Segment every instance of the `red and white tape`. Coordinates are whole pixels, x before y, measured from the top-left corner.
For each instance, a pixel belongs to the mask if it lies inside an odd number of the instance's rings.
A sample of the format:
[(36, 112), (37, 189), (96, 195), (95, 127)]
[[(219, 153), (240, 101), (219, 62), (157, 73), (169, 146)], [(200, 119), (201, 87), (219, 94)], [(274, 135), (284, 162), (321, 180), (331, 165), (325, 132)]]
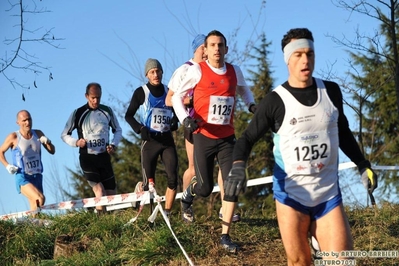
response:
[[(142, 201), (144, 196), (144, 192), (140, 192), (136, 193), (128, 193), (102, 197), (98, 198), (95, 197), (76, 200), (66, 201), (58, 203), (41, 206), (41, 210), (64, 210), (82, 208), (86, 208), (98, 206), (106, 206), (107, 210), (131, 207), (133, 202)], [(31, 215), (39, 211), (25, 211), (3, 215), (0, 216), (0, 220), (6, 220), (19, 218)], [(263, 184), (272, 183), (273, 178), (272, 176), (268, 176), (255, 179), (251, 179), (247, 181), (247, 186), (254, 186)], [(399, 166), (373, 166), (373, 170), (399, 170)], [(339, 164), (339, 170), (343, 170), (356, 167), (356, 165), (352, 162), (348, 162)], [(220, 192), (220, 188), (216, 185), (212, 192)], [(183, 193), (181, 192), (176, 194), (176, 199), (180, 199)], [(166, 197), (161, 196), (159, 201), (164, 201)], [(147, 200), (144, 204), (148, 204)]]
[[(123, 204), (135, 202), (143, 200), (145, 192), (140, 192), (136, 193), (128, 193), (108, 196), (88, 198), (76, 200), (66, 201), (58, 203), (41, 206), (40, 210), (32, 211), (27, 211), (8, 214), (0, 216), (0, 220), (5, 220), (19, 218), (33, 214), (38, 212), (41, 210), (64, 210), (80, 208), (86, 208), (98, 206), (108, 206), (116, 204)], [(164, 201), (164, 197), (160, 198)]]

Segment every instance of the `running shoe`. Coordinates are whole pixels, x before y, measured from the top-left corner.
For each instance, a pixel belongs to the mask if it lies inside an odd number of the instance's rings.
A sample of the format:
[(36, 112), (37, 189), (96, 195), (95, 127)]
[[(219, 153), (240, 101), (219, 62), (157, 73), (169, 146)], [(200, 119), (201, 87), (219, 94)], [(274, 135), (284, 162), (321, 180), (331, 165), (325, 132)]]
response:
[(236, 253), (238, 251), (239, 247), (238, 245), (231, 241), (231, 239), (229, 235), (227, 234), (222, 234), (221, 238), (220, 243), (225, 250), (231, 253)]
[[(232, 218), (232, 222), (237, 222), (241, 220), (240, 214), (239, 213), (235, 213), (237, 214), (234, 214)], [(219, 219), (223, 220), (222, 208), (220, 208), (219, 215)]]
[(193, 192), (193, 187), (197, 182), (196, 176), (194, 176), (191, 180), (190, 184), (189, 185), (183, 193), (182, 196), (181, 200), (182, 210), (184, 211), (191, 207), (192, 204), (196, 195)]
[(101, 210), (98, 209), (94, 209), (94, 213), (98, 216), (102, 216), (106, 214), (107, 212), (107, 211), (103, 209)]
[(195, 196), (193, 192), (193, 185), (198, 182), (195, 175), (191, 180), (190, 184), (187, 188), (183, 193), (181, 200), (181, 204), (182, 214), (183, 221), (191, 223), (194, 221), (194, 215), (193, 210), (191, 206), (194, 200)]
[[(144, 190), (143, 186), (143, 182), (141, 181), (139, 181), (136, 185), (134, 191), (134, 193), (142, 192)], [(140, 204), (140, 201), (136, 201), (138, 202), (132, 202), (132, 207), (134, 208), (138, 208)]]
[(190, 223), (194, 222), (194, 214), (191, 206), (186, 209), (183, 209), (183, 206), (182, 209), (182, 218), (184, 222), (186, 222)]

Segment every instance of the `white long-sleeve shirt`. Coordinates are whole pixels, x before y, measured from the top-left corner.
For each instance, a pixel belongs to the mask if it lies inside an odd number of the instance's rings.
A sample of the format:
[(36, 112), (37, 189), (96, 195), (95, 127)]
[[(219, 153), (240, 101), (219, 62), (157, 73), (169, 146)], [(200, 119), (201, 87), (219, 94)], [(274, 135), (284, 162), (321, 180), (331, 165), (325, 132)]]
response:
[[(191, 92), (201, 79), (202, 75), (201, 67), (197, 64), (194, 64), (188, 68), (186, 74), (184, 78), (179, 85), (175, 90), (173, 95), (172, 100), (173, 107), (178, 118), (181, 124), (183, 121), (189, 114), (183, 102), (184, 97), (191, 93)], [(236, 74), (237, 82), (237, 86), (236, 91), (242, 98), (247, 107), (254, 103), (254, 99), (253, 95), (251, 91), (247, 85), (242, 72), (239, 66), (233, 65)], [(216, 68), (211, 66), (207, 60), (206, 62), (211, 69), (217, 74), (225, 74), (227, 70), (225, 65), (221, 68)]]
[[(95, 154), (106, 152), (106, 146), (110, 144), (117, 146), (122, 138), (122, 130), (116, 117), (111, 108), (101, 104), (98, 109), (91, 109), (87, 103), (79, 108), (73, 111), (69, 118), (61, 135), (62, 140), (69, 145), (76, 148), (76, 142), (81, 138), (86, 139), (86, 147), (78, 149), (80, 153)], [(78, 137), (77, 139), (71, 136), (74, 129), (77, 129)], [(111, 128), (113, 135), (112, 141), (110, 139), (110, 135), (109, 131)]]

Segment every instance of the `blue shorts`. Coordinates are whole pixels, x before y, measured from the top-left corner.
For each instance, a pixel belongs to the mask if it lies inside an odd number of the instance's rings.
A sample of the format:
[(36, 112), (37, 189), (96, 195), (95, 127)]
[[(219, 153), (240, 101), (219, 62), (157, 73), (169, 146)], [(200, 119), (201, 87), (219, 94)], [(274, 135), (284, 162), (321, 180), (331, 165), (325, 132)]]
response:
[(20, 194), (21, 192), (21, 186), (25, 185), (29, 183), (33, 184), (42, 194), (43, 192), (43, 181), (42, 183), (43, 178), (42, 174), (36, 174), (32, 175), (21, 173), (17, 173), (15, 176), (15, 180), (17, 192)]
[(274, 198), (282, 204), (286, 205), (300, 212), (310, 216), (311, 220), (313, 221), (318, 219), (322, 217), (339, 205), (342, 203), (342, 197), (341, 193), (340, 193), (329, 200), (313, 207), (311, 207), (305, 206), (298, 202), (288, 197), (286, 193), (282, 192), (278, 192), (274, 194)]

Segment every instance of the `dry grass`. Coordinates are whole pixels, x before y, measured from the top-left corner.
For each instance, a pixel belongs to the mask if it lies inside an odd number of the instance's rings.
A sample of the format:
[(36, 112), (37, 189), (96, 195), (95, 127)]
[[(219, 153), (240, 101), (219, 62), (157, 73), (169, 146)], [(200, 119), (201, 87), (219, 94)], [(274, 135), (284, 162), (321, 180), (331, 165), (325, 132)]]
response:
[[(129, 209), (117, 213), (109, 214), (99, 217), (90, 212), (78, 212), (63, 216), (43, 217), (53, 221), (52, 225), (48, 227), (39, 226), (27, 223), (21, 224), (15, 224), (8, 222), (0, 222), (0, 259), (4, 265), (188, 265), (187, 261), (160, 214), (152, 225), (146, 221), (150, 211), (144, 211), (136, 222), (128, 226), (123, 225), (137, 214), (135, 210)], [(219, 247), (219, 239), (221, 232), (221, 226), (216, 211), (209, 217), (198, 217), (194, 224), (188, 225), (181, 222), (179, 211), (172, 214), (171, 221), (172, 227), (180, 242), (195, 265), (286, 265), (286, 257), (279, 233), (276, 218), (273, 214), (266, 216), (259, 212), (241, 210), (243, 214), (242, 221), (233, 225), (231, 235), (241, 246), (239, 254), (228, 254)], [(347, 210), (350, 223), (355, 242), (355, 250), (361, 251), (380, 250), (395, 250), (399, 252), (399, 205), (384, 204), (376, 210), (370, 208)], [(60, 256), (54, 259), (54, 244), (57, 236), (68, 235), (67, 239), (74, 248), (65, 256)], [(399, 258), (358, 258), (355, 265), (399, 265)]]

